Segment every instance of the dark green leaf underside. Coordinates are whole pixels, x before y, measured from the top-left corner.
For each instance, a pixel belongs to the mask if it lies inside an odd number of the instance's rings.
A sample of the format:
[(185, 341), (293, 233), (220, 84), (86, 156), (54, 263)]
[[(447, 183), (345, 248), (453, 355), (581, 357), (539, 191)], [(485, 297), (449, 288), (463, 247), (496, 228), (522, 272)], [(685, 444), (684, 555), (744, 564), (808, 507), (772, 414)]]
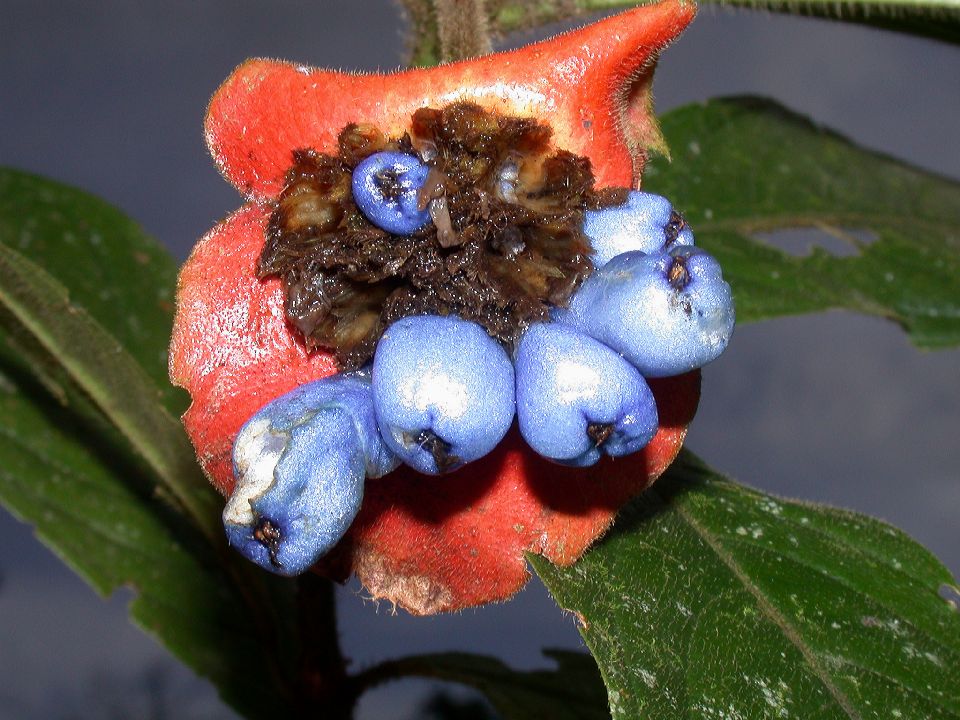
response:
[[(295, 674), (286, 665), (297, 656), (287, 633), (292, 587), (254, 570), (227, 550), (221, 531), (215, 531), (219, 504), (199, 470), (182, 429), (169, 411), (181, 404), (177, 396), (166, 392), (166, 347), (171, 329), (174, 264), (164, 251), (119, 212), (85, 193), (16, 171), (0, 169), (0, 501), (17, 516), (35, 526), (38, 536), (103, 595), (125, 585), (136, 590), (130, 611), (134, 619), (201, 675), (210, 678), (229, 702), (251, 716), (293, 706), (285, 691)], [(192, 508), (188, 514), (177, 513), (176, 507)]]
[(703, 4), (773, 11), (778, 13), (836, 20), (905, 33), (956, 44), (960, 42), (960, 5), (954, 0), (925, 0), (918, 2), (907, 0), (878, 2), (869, 0), (743, 0), (704, 0)]
[[(644, 188), (670, 197), (694, 228), (698, 243), (717, 255), (735, 294), (739, 322), (840, 308), (891, 318), (905, 328), (915, 344), (924, 348), (944, 348), (960, 342), (960, 185), (865, 150), (766, 100), (736, 97), (685, 107), (664, 115), (661, 122), (672, 153), (672, 163), (659, 159), (651, 163), (644, 176)], [(812, 228), (845, 242), (853, 253), (840, 258), (816, 246), (807, 256), (792, 256), (757, 238), (758, 234), (799, 227)]]
[[(35, 526), (38, 536), (103, 595), (125, 585), (136, 590), (130, 611), (135, 620), (201, 675), (212, 679), (229, 702), (251, 714), (285, 706), (285, 698), (268, 701), (276, 692), (276, 649), (265, 642), (253, 624), (259, 620), (228, 570), (225, 558), (186, 521), (152, 493), (153, 480), (145, 467), (116, 445), (91, 433), (87, 419), (53, 400), (29, 376), (29, 370), (4, 351), (0, 356), (0, 501), (17, 516)], [(249, 593), (261, 592), (256, 582), (251, 582)]]
[(455, 682), (468, 685), (484, 693), (504, 720), (602, 720), (609, 717), (606, 708), (606, 693), (593, 659), (587, 654), (560, 650), (544, 650), (544, 655), (557, 662), (555, 670), (515, 671), (494, 658), (462, 653), (450, 653), (419, 656), (401, 659), (389, 664), (399, 675), (411, 675)]
[(938, 594), (943, 585), (954, 582), (946, 569), (930, 554), (892, 526), (854, 513), (774, 498), (727, 481), (685, 454), (658, 482), (655, 488), (622, 512), (612, 532), (573, 568), (556, 568), (538, 556), (530, 558), (536, 570), (559, 603), (583, 618), (582, 632), (602, 671), (615, 718), (722, 718), (740, 720), (759, 718), (960, 718), (960, 614)]

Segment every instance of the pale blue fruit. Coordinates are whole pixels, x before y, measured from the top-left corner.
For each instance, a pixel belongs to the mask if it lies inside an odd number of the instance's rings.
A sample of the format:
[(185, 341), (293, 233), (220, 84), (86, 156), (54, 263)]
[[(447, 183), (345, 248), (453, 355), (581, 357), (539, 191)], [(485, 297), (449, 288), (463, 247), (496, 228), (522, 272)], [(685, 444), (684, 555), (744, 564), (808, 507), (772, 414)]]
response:
[(680, 246), (669, 253), (650, 254), (628, 252), (617, 256), (590, 276), (572, 297), (568, 309), (555, 313), (558, 319), (578, 329), (619, 352), (647, 378), (677, 375), (701, 367), (718, 357), (727, 346), (734, 328), (735, 314), (730, 286), (723, 280), (719, 263), (702, 249)]
[(586, 212), (583, 227), (584, 232), (590, 239), (593, 250), (591, 259), (595, 267), (600, 268), (617, 255), (632, 251), (641, 251), (648, 254), (661, 252), (678, 245), (694, 245), (693, 232), (685, 224), (674, 232), (667, 233), (671, 220), (678, 220), (668, 199), (658, 195), (632, 190), (624, 204)]
[(360, 508), (365, 477), (381, 477), (400, 463), (380, 439), (373, 408), (369, 372), (360, 371), (331, 376), (299, 387), (264, 406), (241, 429), (234, 443), (233, 461), (236, 486), (224, 510), (223, 519), (229, 543), (249, 559), (264, 568), (282, 575), (302, 574), (341, 540)]
[(375, 225), (391, 233), (399, 235), (410, 235), (431, 221), (429, 209), (418, 209), (418, 194), (426, 179), (430, 168), (413, 155), (394, 151), (385, 151), (372, 154), (357, 165), (352, 174), (352, 190), (355, 203), (366, 218)]
[(374, 403), (381, 433), (386, 443), (406, 464), (423, 473), (438, 474), (450, 471), (487, 454), (499, 443), (511, 425), (515, 410), (513, 367), (504, 349), (478, 325), (452, 316), (412, 316), (400, 319), (389, 327), (379, 341), (373, 361)]
[(528, 329), (519, 342), (515, 356), (517, 411), (520, 432), (533, 450), (545, 457), (566, 464), (578, 466), (594, 465), (604, 454), (617, 457), (633, 453), (646, 446), (657, 431), (658, 419), (654, 397), (645, 380), (633, 366), (608, 347), (572, 328), (557, 324), (535, 324)]

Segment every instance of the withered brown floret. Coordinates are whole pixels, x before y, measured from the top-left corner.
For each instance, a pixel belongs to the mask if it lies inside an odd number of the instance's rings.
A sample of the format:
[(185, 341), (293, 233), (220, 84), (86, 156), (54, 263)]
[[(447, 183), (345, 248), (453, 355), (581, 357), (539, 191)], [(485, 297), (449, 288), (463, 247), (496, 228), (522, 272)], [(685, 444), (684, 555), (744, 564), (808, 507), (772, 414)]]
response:
[[(423, 108), (414, 112), (408, 135), (388, 140), (376, 126), (350, 124), (339, 133), (337, 157), (306, 149), (295, 151), (284, 189), (269, 222), (266, 243), (259, 260), (258, 277), (280, 275), (286, 291), (286, 316), (310, 346), (332, 349), (343, 369), (360, 367), (371, 358), (381, 333), (396, 319), (415, 314), (455, 315), (478, 323), (509, 349), (531, 322), (547, 320), (551, 306), (563, 306), (591, 269), (589, 239), (582, 233), (583, 211), (624, 202), (626, 189), (594, 191), (590, 160), (552, 147), (550, 128), (530, 118), (501, 116), (465, 102), (441, 108)], [(429, 209), (433, 222), (408, 236), (393, 235), (369, 223), (353, 202), (350, 179), (357, 164), (372, 153), (393, 149), (416, 155), (432, 168), (418, 197), (420, 207)]]

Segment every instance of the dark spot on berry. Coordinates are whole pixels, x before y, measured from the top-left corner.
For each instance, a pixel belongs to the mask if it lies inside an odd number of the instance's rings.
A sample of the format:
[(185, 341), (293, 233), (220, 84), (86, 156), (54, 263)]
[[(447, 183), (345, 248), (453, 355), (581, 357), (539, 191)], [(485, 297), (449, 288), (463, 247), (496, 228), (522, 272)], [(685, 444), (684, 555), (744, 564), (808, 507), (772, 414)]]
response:
[[(412, 115), (409, 133), (392, 140), (371, 124), (350, 124), (339, 133), (337, 156), (306, 149), (296, 151), (282, 191), (268, 225), (266, 242), (257, 266), (258, 277), (279, 276), (284, 284), (286, 317), (311, 349), (321, 347), (333, 351), (342, 369), (353, 369), (368, 362), (383, 331), (394, 321), (408, 315), (454, 315), (478, 323), (509, 350), (531, 322), (548, 321), (551, 306), (563, 306), (591, 271), (589, 239), (582, 232), (584, 211), (625, 203), (627, 188), (595, 189), (589, 159), (552, 147), (550, 127), (532, 118), (502, 116), (466, 102), (439, 108), (421, 108)], [(433, 222), (408, 236), (395, 236), (369, 223), (353, 202), (351, 180), (354, 167), (373, 152), (396, 151), (417, 155), (432, 168), (417, 198), (421, 209), (429, 209)], [(395, 173), (381, 173), (376, 180), (388, 198), (400, 191)]]
[(682, 290), (688, 285), (691, 280), (690, 273), (686, 266), (686, 261), (681, 257), (674, 257), (667, 271), (667, 278), (672, 287), (677, 290)]
[(403, 193), (403, 188), (396, 172), (391, 169), (385, 169), (374, 176), (374, 181), (386, 200), (396, 200)]
[(451, 445), (430, 430), (422, 430), (416, 433), (403, 433), (403, 444), (409, 447), (418, 446), (430, 452), (440, 473), (446, 473), (462, 465), (464, 461), (458, 456), (450, 453)]
[(602, 446), (609, 438), (613, 433), (615, 429), (614, 425), (610, 423), (589, 423), (586, 430), (587, 435), (594, 443), (596, 447)]
[(261, 517), (258, 521), (253, 533), (253, 537), (267, 549), (271, 563), (275, 568), (281, 568), (282, 566), (278, 559), (279, 546), (282, 540), (282, 534), (279, 527), (272, 523), (269, 519)]
[(675, 210), (671, 210), (670, 219), (664, 228), (665, 236), (664, 248), (666, 249), (676, 242), (679, 235), (686, 226), (684, 218)]

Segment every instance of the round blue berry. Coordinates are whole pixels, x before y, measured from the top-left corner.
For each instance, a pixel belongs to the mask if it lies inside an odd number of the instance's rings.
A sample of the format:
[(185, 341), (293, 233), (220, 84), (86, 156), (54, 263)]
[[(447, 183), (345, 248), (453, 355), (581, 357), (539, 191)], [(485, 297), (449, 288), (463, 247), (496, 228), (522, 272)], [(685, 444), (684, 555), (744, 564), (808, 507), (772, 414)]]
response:
[(236, 485), (222, 515), (229, 544), (261, 567), (283, 575), (302, 574), (341, 540), (360, 508), (365, 477), (379, 477), (396, 467), (399, 461), (381, 441), (374, 416), (369, 372), (360, 372), (337, 375), (298, 387), (263, 407), (241, 429), (232, 448)]
[(418, 194), (426, 179), (430, 168), (413, 155), (394, 151), (385, 151), (372, 154), (357, 165), (352, 176), (352, 188), (354, 201), (365, 217), (373, 224), (391, 233), (399, 235), (409, 235), (427, 224), (431, 218), (428, 208), (418, 209)]
[(617, 256), (590, 276), (572, 297), (568, 309), (557, 314), (560, 320), (577, 328), (620, 353), (636, 367), (644, 377), (659, 377), (676, 375), (702, 366), (718, 357), (726, 347), (733, 331), (735, 316), (731, 290), (722, 277), (719, 263), (705, 251), (692, 247), (679, 247), (670, 252), (648, 255), (641, 252), (628, 252)]
[(684, 225), (677, 231), (674, 241), (668, 242), (667, 227), (676, 218), (671, 203), (663, 196), (632, 190), (624, 204), (585, 212), (583, 231), (590, 238), (593, 251), (591, 259), (595, 267), (600, 268), (617, 255), (631, 251), (641, 251), (648, 254), (664, 251), (669, 246), (693, 244), (693, 235), (688, 226)]
[(412, 316), (398, 320), (385, 331), (376, 348), (373, 364), (374, 403), (381, 433), (386, 443), (407, 464), (422, 473), (439, 474), (453, 470), (490, 452), (501, 440), (511, 425), (515, 410), (513, 367), (504, 349), (478, 325), (452, 316)]
[(647, 445), (658, 429), (658, 418), (654, 397), (645, 380), (635, 368), (610, 348), (572, 328), (556, 324), (533, 324), (524, 334), (517, 347), (515, 362), (517, 414), (520, 432), (533, 450), (545, 457), (566, 464), (578, 466), (594, 465), (604, 454), (616, 457), (636, 452)]

